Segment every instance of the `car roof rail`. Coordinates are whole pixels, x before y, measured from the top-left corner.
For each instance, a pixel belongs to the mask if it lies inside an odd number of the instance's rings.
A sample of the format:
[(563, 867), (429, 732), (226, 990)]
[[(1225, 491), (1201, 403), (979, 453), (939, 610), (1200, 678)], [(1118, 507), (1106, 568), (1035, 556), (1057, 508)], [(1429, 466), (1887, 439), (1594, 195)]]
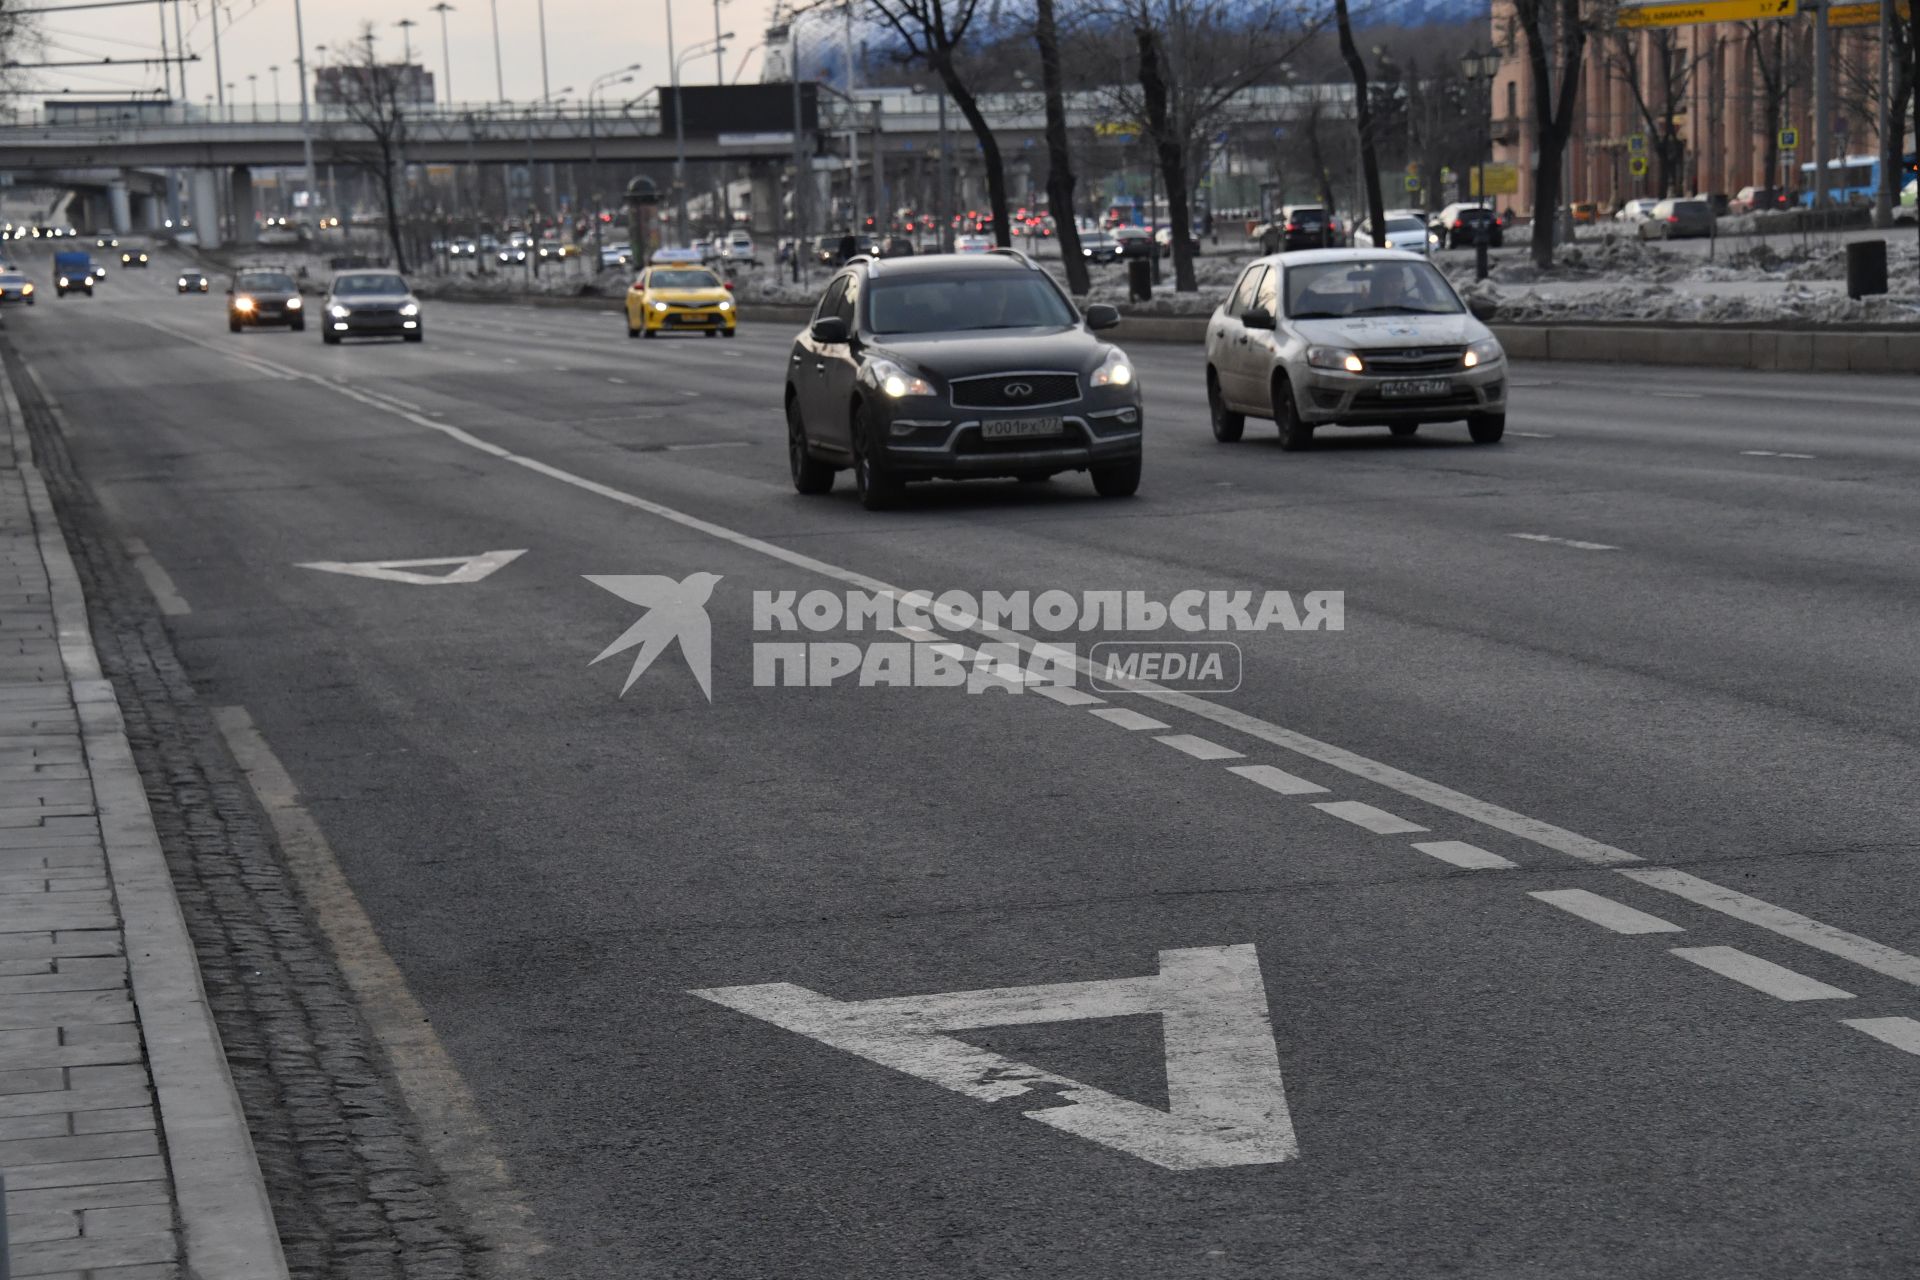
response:
[(845, 265), (852, 265), (856, 263), (863, 263), (867, 264), (870, 276), (879, 274), (880, 258), (875, 255), (862, 253), (853, 255), (848, 258)]
[(1022, 250), (1009, 246), (994, 246), (986, 251), (990, 254), (1012, 257), (1022, 262), (1031, 270), (1040, 270), (1039, 265), (1036, 260)]

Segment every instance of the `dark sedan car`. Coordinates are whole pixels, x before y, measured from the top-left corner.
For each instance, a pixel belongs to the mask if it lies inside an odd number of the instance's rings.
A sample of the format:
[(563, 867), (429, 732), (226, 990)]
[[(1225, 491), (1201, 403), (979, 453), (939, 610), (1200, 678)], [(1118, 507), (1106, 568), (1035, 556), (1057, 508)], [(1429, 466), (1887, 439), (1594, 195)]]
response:
[(886, 261), (857, 258), (835, 275), (790, 354), (785, 397), (791, 477), (801, 494), (826, 493), (839, 469), (851, 469), (861, 504), (872, 510), (896, 503), (909, 480), (1007, 476), (1035, 482), (1072, 469), (1088, 471), (1099, 494), (1117, 498), (1135, 493), (1141, 474), (1143, 411), (1138, 383), (1126, 354), (1094, 333), (1120, 323), (1116, 309), (1096, 304), (1083, 316), (1062, 289), (1033, 261), (1008, 249), (973, 256), (933, 255)]
[(388, 271), (344, 272), (334, 278), (325, 303), (324, 343), (334, 345), (346, 337), (399, 336), (412, 343), (425, 339), (420, 306), (402, 275)]
[(229, 331), (237, 333), (248, 327), (267, 325), (284, 325), (296, 331), (305, 329), (304, 305), (296, 281), (287, 273), (272, 271), (243, 271), (236, 276), (228, 292)]
[(189, 272), (177, 277), (177, 292), (183, 294), (191, 292), (206, 293), (210, 291), (210, 283), (208, 278), (205, 274), (197, 272)]

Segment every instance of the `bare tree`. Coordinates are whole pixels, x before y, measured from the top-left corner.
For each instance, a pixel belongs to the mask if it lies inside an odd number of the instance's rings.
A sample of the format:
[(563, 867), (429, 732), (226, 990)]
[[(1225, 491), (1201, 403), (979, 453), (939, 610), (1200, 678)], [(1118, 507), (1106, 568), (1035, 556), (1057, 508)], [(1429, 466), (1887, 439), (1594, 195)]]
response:
[(866, 0), (874, 12), (901, 38), (907, 59), (921, 62), (938, 75), (977, 139), (983, 156), (995, 237), (1001, 247), (1011, 246), (1011, 233), (1004, 167), (998, 141), (958, 64), (958, 56), (979, 13), (979, 0)]
[(1354, 43), (1347, 0), (1334, 0), (1340, 50), (1353, 84), (1356, 124), (1360, 149), (1362, 174), (1369, 220), (1377, 247), (1387, 247), (1388, 242), (1373, 125), (1373, 113), (1365, 64)]
[[(1582, 65), (1588, 32), (1581, 11), (1581, 0), (1514, 0), (1514, 18), (1524, 36), (1532, 84), (1532, 103), (1537, 149), (1534, 178), (1534, 212), (1530, 255), (1537, 266), (1546, 267), (1552, 264), (1556, 222), (1566, 146), (1576, 119)], [(1554, 75), (1557, 50), (1558, 76)]]
[(382, 202), (387, 234), (397, 271), (408, 271), (400, 214), (397, 184), (404, 179), (399, 169), (407, 134), (407, 122), (402, 94), (402, 78), (398, 68), (381, 64), (377, 57), (373, 24), (363, 23), (360, 37), (353, 45), (354, 55), (340, 66), (340, 103), (347, 122), (343, 132), (330, 131), (325, 140), (334, 160), (367, 174)]
[(1111, 76), (1110, 107), (1120, 118), (1140, 122), (1166, 189), (1177, 292), (1197, 292), (1191, 212), (1192, 185), (1211, 149), (1213, 136), (1233, 119), (1233, 102), (1243, 91), (1273, 79), (1277, 70), (1309, 40), (1317, 24), (1282, 2), (1248, 6), (1236, 0), (1128, 0), (1124, 15), (1132, 76)]
[[(44, 47), (44, 37), (38, 26), (36, 14), (0, 0), (0, 103), (26, 91), (33, 72), (16, 64), (40, 52)], [(13, 105), (8, 101), (8, 115), (13, 113)]]
[(1076, 182), (1069, 143), (1054, 0), (1036, 0), (1035, 39), (1039, 54), (1045, 110), (1048, 159), (1047, 195), (1070, 292), (1078, 298), (1089, 294), (1091, 282), (1086, 260), (1081, 250), (1074, 195)]
[[(1601, 61), (1626, 84), (1653, 146), (1659, 193), (1662, 199), (1676, 194), (1679, 174), (1685, 159), (1685, 143), (1678, 132), (1678, 117), (1685, 113), (1687, 89), (1697, 66), (1677, 43), (1674, 29), (1664, 28), (1644, 33), (1624, 30), (1614, 32), (1611, 40), (1602, 46)], [(1635, 44), (1643, 41), (1648, 65), (1643, 73), (1640, 54)]]
[(1785, 106), (1789, 95), (1802, 81), (1803, 65), (1789, 39), (1788, 23), (1776, 21), (1752, 21), (1744, 23), (1753, 65), (1760, 82), (1759, 105), (1763, 121), (1765, 166), (1762, 187), (1791, 187), (1792, 183), (1782, 183), (1779, 176), (1780, 162), (1779, 136), (1783, 127)]

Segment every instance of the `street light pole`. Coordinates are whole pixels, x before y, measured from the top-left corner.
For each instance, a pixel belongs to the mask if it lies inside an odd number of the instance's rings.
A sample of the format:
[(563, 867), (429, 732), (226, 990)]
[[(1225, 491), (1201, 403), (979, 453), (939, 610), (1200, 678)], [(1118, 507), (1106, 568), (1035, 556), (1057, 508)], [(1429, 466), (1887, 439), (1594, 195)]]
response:
[(639, 71), (642, 64), (637, 63), (598, 77), (590, 86), (587, 95), (590, 153), (590, 177), (595, 259), (591, 271), (595, 274), (601, 269), (603, 241), (602, 233), (600, 175), (597, 145), (597, 111), (595, 97), (603, 89), (612, 85), (632, 83), (634, 77), (631, 73)]
[(296, 24), (296, 69), (299, 80), (301, 125), (305, 174), (306, 204), (309, 211), (316, 209), (318, 205), (309, 103), (301, 0), (294, 0)]
[(443, 70), (442, 87), (447, 104), (451, 106), (455, 101), (451, 91), (450, 47), (448, 40), (447, 14), (455, 10), (455, 6), (445, 0), (441, 0), (429, 10), (439, 15), (442, 32), (443, 54)]
[(497, 100), (504, 104), (506, 100), (504, 89), (504, 79), (498, 13), (498, 0), (490, 0), (493, 39), (496, 67), (496, 76)]
[(547, 100), (551, 99), (546, 27), (544, 12), (544, 0), (538, 0), (537, 10), (540, 46), (542, 99)]
[[(675, 183), (677, 190), (677, 233), (684, 248), (689, 241), (686, 182), (685, 177), (685, 136), (680, 71), (682, 63), (707, 52), (707, 45), (703, 43), (692, 47), (675, 59), (670, 84), (673, 97), (676, 142)], [(672, 47), (671, 16), (671, 0), (668, 4), (668, 32), (670, 51)], [(719, 42), (724, 52), (724, 40), (732, 38), (733, 32), (720, 35)]]

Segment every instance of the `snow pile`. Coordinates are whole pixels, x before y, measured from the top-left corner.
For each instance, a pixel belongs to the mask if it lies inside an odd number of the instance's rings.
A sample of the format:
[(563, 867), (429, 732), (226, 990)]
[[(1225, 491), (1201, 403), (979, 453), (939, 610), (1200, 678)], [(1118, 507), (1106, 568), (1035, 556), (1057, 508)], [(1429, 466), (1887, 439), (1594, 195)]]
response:
[(1830, 289), (1815, 289), (1790, 281), (1777, 291), (1732, 293), (1675, 289), (1659, 283), (1614, 286), (1576, 293), (1543, 294), (1532, 290), (1512, 292), (1482, 284), (1467, 291), (1470, 296), (1495, 306), (1494, 319), (1502, 323), (1524, 323), (1580, 321), (1634, 321), (1736, 326), (1793, 323), (1804, 325), (1920, 325), (1920, 291), (1909, 287), (1902, 292), (1856, 300)]

